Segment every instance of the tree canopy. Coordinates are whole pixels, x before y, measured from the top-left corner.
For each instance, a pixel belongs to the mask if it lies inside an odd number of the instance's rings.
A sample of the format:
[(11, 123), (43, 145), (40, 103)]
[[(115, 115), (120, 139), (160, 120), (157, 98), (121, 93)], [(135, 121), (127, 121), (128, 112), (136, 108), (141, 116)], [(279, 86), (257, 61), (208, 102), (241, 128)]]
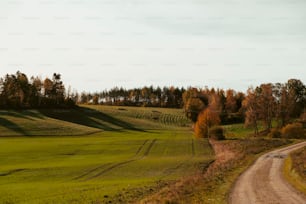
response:
[(54, 73), (52, 79), (47, 78), (43, 80), (38, 77), (33, 77), (33, 76), (29, 79), (26, 74), (17, 71), (16, 74), (7, 74), (4, 78), (0, 78), (0, 108), (10, 108), (14, 109), (23, 108), (48, 108), (55, 107), (60, 108), (73, 107), (76, 101), (69, 95), (65, 95), (65, 87), (61, 79), (61, 75), (57, 73)]

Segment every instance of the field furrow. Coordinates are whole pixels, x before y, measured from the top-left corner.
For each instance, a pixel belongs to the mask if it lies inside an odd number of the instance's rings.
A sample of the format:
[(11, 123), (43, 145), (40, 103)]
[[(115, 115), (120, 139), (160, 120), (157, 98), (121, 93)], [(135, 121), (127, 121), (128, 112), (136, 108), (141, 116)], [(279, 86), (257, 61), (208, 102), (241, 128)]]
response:
[(153, 139), (146, 151), (145, 150), (144, 156), (148, 156), (152, 148), (157, 140), (158, 139)]
[(146, 144), (149, 140), (145, 140), (143, 144), (140, 146), (135, 154), (136, 155), (138, 155), (142, 150)]

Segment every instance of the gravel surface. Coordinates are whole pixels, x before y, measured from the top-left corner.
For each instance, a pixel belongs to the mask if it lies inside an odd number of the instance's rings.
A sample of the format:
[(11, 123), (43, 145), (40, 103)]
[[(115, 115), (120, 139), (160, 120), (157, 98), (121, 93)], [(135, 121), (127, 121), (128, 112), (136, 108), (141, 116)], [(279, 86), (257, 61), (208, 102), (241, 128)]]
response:
[(306, 204), (306, 197), (303, 193), (298, 192), (289, 184), (284, 180), (282, 173), (282, 169), (285, 159), (289, 153), (304, 146), (306, 146), (306, 142), (300, 143), (283, 148), (267, 153), (258, 158), (256, 162), (247, 170), (239, 177), (235, 184), (229, 197), (229, 203), (232, 204), (301, 204)]

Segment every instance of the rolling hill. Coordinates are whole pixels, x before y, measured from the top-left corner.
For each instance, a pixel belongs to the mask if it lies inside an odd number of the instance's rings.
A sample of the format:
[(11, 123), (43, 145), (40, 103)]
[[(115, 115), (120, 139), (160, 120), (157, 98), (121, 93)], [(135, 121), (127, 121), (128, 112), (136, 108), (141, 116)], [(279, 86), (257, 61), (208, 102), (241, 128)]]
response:
[(206, 139), (195, 139), (188, 126), (189, 122), (185, 119), (182, 110), (174, 109), (139, 108), (92, 106), (82, 106), (77, 109), (65, 110), (51, 110), (0, 111), (0, 197), (0, 203), (124, 203), (138, 200), (183, 177), (203, 170), (214, 158), (214, 154)]

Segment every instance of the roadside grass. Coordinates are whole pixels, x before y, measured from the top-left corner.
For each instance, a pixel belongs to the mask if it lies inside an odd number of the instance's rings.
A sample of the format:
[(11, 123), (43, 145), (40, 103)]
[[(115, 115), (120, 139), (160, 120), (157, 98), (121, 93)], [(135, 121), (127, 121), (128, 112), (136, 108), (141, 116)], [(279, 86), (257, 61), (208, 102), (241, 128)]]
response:
[(216, 159), (207, 169), (204, 174), (200, 172), (197, 174), (183, 178), (179, 181), (163, 188), (158, 192), (142, 200), (140, 203), (201, 203), (205, 204), (218, 203), (227, 203), (229, 194), (231, 189), (239, 175), (247, 169), (261, 154), (277, 147), (290, 144), (292, 141), (277, 139), (266, 139), (262, 138), (256, 139), (251, 138), (247, 139), (242, 139), (219, 141), (211, 141), (215, 151)]
[[(20, 112), (11, 111), (1, 112), (0, 118), (5, 122), (0, 125), (1, 131), (0, 146), (0, 203), (124, 203), (133, 202), (156, 192), (161, 188), (175, 182), (179, 179), (203, 170), (214, 158), (214, 154), (207, 140), (203, 139), (194, 139), (192, 133), (189, 128), (181, 126), (178, 122), (180, 117), (174, 115), (182, 114), (181, 110), (154, 109), (162, 114), (168, 114), (167, 119), (157, 120), (146, 117), (137, 118), (132, 111), (125, 115), (117, 112), (123, 111), (115, 108), (104, 111), (104, 106), (89, 110), (89, 107), (81, 107), (81, 109), (68, 111), (48, 110), (36, 111), (32, 110)], [(149, 115), (153, 109), (139, 111)]]
[[(262, 138), (258, 139), (251, 138), (247, 139), (238, 140), (216, 141), (213, 142), (217, 159), (215, 163), (210, 166), (204, 178), (204, 182), (203, 186), (200, 190), (192, 200), (193, 202), (198, 203), (227, 203), (230, 195), (230, 191), (236, 180), (258, 157), (264, 153), (278, 147), (290, 144), (292, 142), (288, 140), (274, 139), (266, 139)], [(222, 157), (224, 153), (227, 154), (233, 154), (227, 158)], [(221, 158), (218, 162), (218, 157), (221, 153)]]
[(285, 178), (290, 184), (301, 192), (303, 192), (306, 196), (306, 173), (305, 169), (306, 169), (305, 163), (306, 159), (306, 147), (305, 147), (292, 152), (285, 160), (285, 161), (283, 169), (283, 174)]

